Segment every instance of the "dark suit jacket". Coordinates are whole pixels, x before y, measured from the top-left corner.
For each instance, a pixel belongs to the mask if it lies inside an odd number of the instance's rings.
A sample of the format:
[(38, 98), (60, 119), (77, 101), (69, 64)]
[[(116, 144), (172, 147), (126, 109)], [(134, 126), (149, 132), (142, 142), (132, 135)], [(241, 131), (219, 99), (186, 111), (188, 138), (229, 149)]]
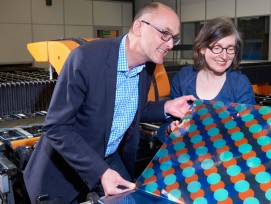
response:
[[(113, 118), (116, 86), (117, 66), (119, 49), (121, 37), (113, 39), (99, 40), (85, 43), (72, 51), (65, 63), (57, 81), (51, 101), (44, 127), (45, 132), (38, 143), (30, 159), (24, 172), (24, 179), (31, 201), (34, 202), (35, 197), (40, 195), (47, 194), (52, 198), (61, 196), (68, 201), (73, 200), (78, 194), (82, 188), (84, 181), (91, 190), (108, 167), (104, 160), (105, 151), (110, 133)], [(137, 113), (132, 124), (126, 133), (119, 147), (119, 151), (130, 174), (133, 174), (137, 148), (139, 141), (139, 121), (164, 121), (164, 102), (147, 102), (147, 96), (155, 64), (146, 62), (146, 66), (140, 74), (139, 87), (139, 105)]]

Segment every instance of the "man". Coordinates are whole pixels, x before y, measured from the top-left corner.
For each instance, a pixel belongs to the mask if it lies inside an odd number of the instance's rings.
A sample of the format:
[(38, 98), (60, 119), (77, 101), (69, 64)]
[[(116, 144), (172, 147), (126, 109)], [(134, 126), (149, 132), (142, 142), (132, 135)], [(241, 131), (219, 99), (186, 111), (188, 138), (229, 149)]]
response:
[(151, 3), (143, 7), (136, 16), (128, 34), (114, 39), (98, 40), (85, 43), (71, 52), (59, 76), (52, 98), (44, 126), (44, 133), (37, 145), (24, 172), (24, 180), (32, 203), (34, 203), (37, 196), (48, 194), (50, 198), (61, 197), (71, 203), (79, 202), (86, 185), (88, 189), (102, 187), (103, 191), (100, 195), (115, 195), (132, 189), (136, 186), (131, 182), (133, 174), (137, 148), (140, 136), (139, 127), (139, 122), (158, 121), (164, 121), (167, 115), (182, 117), (189, 107), (187, 101), (196, 99), (192, 96), (186, 96), (170, 101), (148, 102), (147, 98), (155, 63), (162, 64), (164, 57), (173, 46), (179, 42), (178, 34), (180, 29), (180, 22), (178, 17), (172, 9), (160, 3)]

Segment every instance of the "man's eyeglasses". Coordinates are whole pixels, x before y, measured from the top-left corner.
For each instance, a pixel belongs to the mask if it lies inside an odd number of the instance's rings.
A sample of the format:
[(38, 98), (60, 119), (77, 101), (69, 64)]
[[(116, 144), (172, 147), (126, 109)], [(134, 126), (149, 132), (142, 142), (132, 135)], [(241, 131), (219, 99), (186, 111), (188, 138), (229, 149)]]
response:
[(217, 45), (218, 46), (208, 47), (214, 54), (218, 54), (222, 53), (224, 49), (226, 50), (227, 54), (231, 54), (229, 55), (235, 54), (236, 50), (237, 49), (233, 46), (232, 46), (225, 48), (222, 47)]
[(167, 42), (171, 39), (173, 39), (173, 41), (174, 45), (178, 45), (180, 42), (180, 36), (178, 35), (173, 36), (170, 32), (166, 31), (163, 30), (151, 24), (150, 23), (143, 20), (140, 21), (152, 27), (162, 34), (161, 39), (166, 42)]

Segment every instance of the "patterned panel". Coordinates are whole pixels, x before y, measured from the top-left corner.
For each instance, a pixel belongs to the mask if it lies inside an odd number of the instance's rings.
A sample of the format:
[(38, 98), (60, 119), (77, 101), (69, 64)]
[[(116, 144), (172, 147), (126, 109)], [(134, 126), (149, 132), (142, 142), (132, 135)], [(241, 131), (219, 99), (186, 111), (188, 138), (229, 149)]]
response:
[(181, 124), (169, 137), (159, 150), (153, 159), (136, 182), (137, 188), (151, 194), (179, 203), (207, 204), (208, 203), (231, 204), (242, 204), (270, 203), (271, 199), (271, 133), (271, 108), (268, 106), (256, 106), (241, 104), (223, 104), (223, 102), (215, 101), (207, 102), (198, 100), (193, 103), (193, 107), (185, 116)]

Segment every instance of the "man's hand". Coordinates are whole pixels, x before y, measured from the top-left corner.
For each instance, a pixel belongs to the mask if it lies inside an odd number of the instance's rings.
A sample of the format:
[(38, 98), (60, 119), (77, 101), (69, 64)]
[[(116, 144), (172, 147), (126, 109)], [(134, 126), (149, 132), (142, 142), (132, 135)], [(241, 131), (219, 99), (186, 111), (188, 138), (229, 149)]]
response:
[(190, 106), (188, 103), (188, 101), (194, 101), (197, 99), (192, 95), (186, 95), (188, 96), (184, 96), (180, 97), (170, 100), (165, 103), (165, 113), (173, 116), (178, 118), (182, 118), (188, 110), (189, 110)]
[[(113, 195), (118, 194), (131, 190), (135, 188), (135, 184), (123, 179), (119, 174), (119, 173), (109, 168), (105, 172), (102, 176), (101, 178), (101, 182), (104, 189), (105, 195)], [(120, 186), (124, 187), (124, 189), (118, 188), (118, 186)]]

